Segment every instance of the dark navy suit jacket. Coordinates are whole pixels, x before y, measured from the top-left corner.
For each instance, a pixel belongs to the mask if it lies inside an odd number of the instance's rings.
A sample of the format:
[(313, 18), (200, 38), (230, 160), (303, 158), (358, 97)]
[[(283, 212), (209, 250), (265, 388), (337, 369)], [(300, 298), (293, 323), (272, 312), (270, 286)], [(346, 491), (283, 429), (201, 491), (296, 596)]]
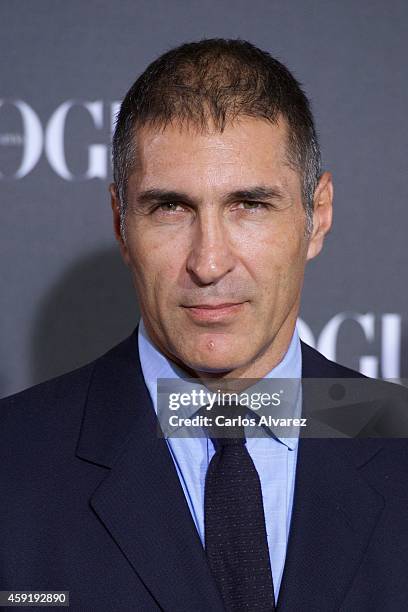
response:
[[(137, 352), (137, 332), (90, 365), (1, 401), (0, 415), (0, 590), (69, 590), (71, 611), (117, 611), (221, 612), (223, 607), (165, 441), (156, 435), (156, 418), (142, 375)], [(300, 439), (299, 446), (293, 511), (284, 573), (278, 601), (278, 612), (400, 612), (408, 609), (408, 444), (406, 439), (384, 439), (374, 430), (372, 438), (336, 439)], [(302, 343), (303, 377), (354, 377), (360, 375), (327, 360), (315, 350)]]

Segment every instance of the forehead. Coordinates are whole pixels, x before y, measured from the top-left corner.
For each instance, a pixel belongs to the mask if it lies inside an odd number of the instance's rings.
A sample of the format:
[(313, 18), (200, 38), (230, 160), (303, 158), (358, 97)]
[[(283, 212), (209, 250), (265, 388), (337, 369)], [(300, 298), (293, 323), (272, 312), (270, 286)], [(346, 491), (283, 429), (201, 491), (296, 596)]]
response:
[(259, 183), (272, 180), (283, 185), (297, 179), (297, 173), (289, 166), (287, 153), (288, 131), (286, 122), (281, 118), (274, 124), (262, 119), (244, 117), (227, 124), (223, 132), (209, 127), (205, 132), (196, 128), (175, 123), (167, 126), (163, 129), (147, 125), (139, 128), (135, 137), (137, 162), (129, 182), (141, 188), (147, 188), (160, 186), (167, 187), (165, 183), (172, 182), (172, 188), (189, 184), (198, 188), (205, 185), (224, 186), (232, 182)]

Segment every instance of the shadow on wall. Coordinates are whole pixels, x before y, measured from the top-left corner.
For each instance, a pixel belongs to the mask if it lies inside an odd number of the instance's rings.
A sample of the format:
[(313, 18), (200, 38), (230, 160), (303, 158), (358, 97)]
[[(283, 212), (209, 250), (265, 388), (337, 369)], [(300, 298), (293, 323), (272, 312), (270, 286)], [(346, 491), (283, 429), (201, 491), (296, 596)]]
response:
[(401, 344), (402, 348), (401, 359), (401, 379), (403, 379), (403, 384), (408, 387), (408, 319), (403, 318)]
[(139, 319), (139, 309), (129, 270), (122, 261), (116, 246), (80, 259), (68, 269), (44, 297), (38, 309), (38, 313), (34, 320), (31, 347), (31, 384), (35, 384), (74, 369), (91, 361), (105, 352), (132, 332)]

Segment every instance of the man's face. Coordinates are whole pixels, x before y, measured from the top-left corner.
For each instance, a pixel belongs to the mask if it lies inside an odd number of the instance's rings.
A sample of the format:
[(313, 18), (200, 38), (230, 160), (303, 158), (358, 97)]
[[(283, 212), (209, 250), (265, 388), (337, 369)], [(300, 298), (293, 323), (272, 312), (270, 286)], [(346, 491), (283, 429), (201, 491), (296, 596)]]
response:
[[(261, 119), (243, 118), (226, 127), (225, 132), (211, 131), (204, 134), (175, 125), (160, 131), (146, 126), (137, 133), (138, 165), (129, 179), (126, 225), (126, 244), (121, 244), (123, 256), (131, 269), (145, 324), (153, 341), (172, 360), (196, 372), (227, 373), (234, 376), (262, 376), (281, 360), (292, 335), (297, 315), (306, 260), (318, 252), (319, 246), (311, 247), (305, 231), (305, 213), (302, 202), (300, 175), (287, 162), (287, 128), (283, 121), (273, 125)], [(116, 226), (118, 228), (118, 204), (115, 195), (113, 201)]]

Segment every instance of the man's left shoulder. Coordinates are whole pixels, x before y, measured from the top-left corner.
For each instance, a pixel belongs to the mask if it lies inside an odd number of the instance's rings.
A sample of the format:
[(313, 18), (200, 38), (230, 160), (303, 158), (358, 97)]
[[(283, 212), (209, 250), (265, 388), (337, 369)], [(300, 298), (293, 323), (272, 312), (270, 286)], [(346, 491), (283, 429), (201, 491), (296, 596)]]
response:
[(308, 387), (308, 396), (313, 397), (314, 401), (318, 398), (319, 406), (324, 406), (326, 413), (325, 418), (329, 419), (331, 425), (335, 424), (344, 429), (344, 433), (356, 438), (381, 438), (385, 441), (398, 439), (405, 445), (408, 440), (408, 388), (400, 384), (380, 379), (370, 378), (355, 370), (349, 368), (330, 360), (313, 348), (302, 342), (302, 377)]
[(335, 362), (325, 357), (324, 355), (314, 348), (302, 341), (301, 340), (302, 364), (302, 377), (307, 378), (366, 378), (362, 373)]

